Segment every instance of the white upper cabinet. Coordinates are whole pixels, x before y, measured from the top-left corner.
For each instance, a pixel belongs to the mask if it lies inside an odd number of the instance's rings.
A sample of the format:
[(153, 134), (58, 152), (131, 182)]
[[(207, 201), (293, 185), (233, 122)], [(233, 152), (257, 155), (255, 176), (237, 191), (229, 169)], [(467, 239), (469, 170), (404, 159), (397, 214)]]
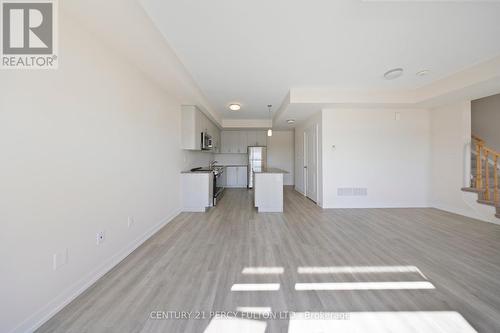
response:
[(222, 143), (221, 150), (222, 153), (237, 153), (237, 144), (238, 146), (236, 135), (235, 137), (236, 132), (234, 131), (222, 131), (221, 135), (221, 139)]
[(220, 152), (221, 144), (221, 133), (216, 126), (215, 131), (213, 137), (214, 152), (218, 153)]
[(256, 132), (257, 140), (257, 146), (267, 146), (267, 132), (265, 131), (258, 131)]
[(267, 136), (266, 131), (248, 131), (247, 134), (247, 140), (248, 146), (266, 146), (267, 144)]
[(247, 140), (248, 146), (256, 146), (258, 145), (257, 136), (257, 131), (248, 131), (247, 134)]
[(182, 124), (181, 131), (182, 140), (181, 141), (182, 149), (195, 150), (201, 150), (201, 138), (202, 132), (206, 132), (214, 138), (218, 143), (219, 132), (220, 132), (217, 126), (204, 114), (195, 106), (190, 106), (186, 105), (182, 106), (181, 113)]
[(246, 154), (248, 146), (267, 146), (267, 138), (266, 131), (242, 131), (231, 130), (227, 131), (221, 131), (221, 140), (220, 153), (227, 153)]
[(229, 143), (228, 132), (226, 131), (222, 131), (221, 133), (220, 152), (223, 153), (229, 153)]
[(237, 153), (247, 153), (247, 146), (248, 148), (247, 139), (247, 132), (245, 131), (236, 131), (237, 143)]

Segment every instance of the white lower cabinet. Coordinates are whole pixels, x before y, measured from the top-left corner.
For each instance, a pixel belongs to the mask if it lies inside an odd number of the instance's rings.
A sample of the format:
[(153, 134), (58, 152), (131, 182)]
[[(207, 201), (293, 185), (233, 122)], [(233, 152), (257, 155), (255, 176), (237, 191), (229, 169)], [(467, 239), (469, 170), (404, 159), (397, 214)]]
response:
[(181, 185), (182, 193), (182, 210), (186, 212), (204, 212), (207, 208), (212, 206), (213, 200), (213, 173), (199, 173), (182, 173), (181, 175), (182, 187)]
[(238, 187), (246, 187), (247, 185), (247, 167), (237, 167), (237, 181)]
[(226, 167), (225, 176), (226, 183), (226, 187), (235, 187), (242, 188), (247, 186), (247, 167), (245, 166), (229, 166), (231, 167)]
[(229, 187), (235, 187), (237, 184), (237, 168), (235, 167), (227, 167), (226, 170), (226, 186)]

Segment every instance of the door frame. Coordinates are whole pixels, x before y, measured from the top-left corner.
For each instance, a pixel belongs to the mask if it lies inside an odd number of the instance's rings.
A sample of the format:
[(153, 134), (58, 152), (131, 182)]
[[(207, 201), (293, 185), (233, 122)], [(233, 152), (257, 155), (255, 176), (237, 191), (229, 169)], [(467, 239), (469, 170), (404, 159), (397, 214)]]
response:
[[(319, 141), (318, 143), (319, 137), (318, 138), (319, 133), (318, 124), (312, 124), (312, 125), (304, 129), (303, 146), (304, 155), (303, 168), (304, 193), (304, 196), (317, 204), (318, 198), (318, 173), (319, 167), (318, 162), (319, 158), (318, 151)], [(315, 157), (315, 178), (314, 180), (316, 184), (315, 191), (315, 201), (307, 195), (308, 189), (308, 172), (309, 168), (308, 164), (308, 155), (307, 142), (308, 144), (307, 138), (308, 132), (312, 132), (312, 136), (316, 139), (313, 142), (313, 149), (316, 152)]]

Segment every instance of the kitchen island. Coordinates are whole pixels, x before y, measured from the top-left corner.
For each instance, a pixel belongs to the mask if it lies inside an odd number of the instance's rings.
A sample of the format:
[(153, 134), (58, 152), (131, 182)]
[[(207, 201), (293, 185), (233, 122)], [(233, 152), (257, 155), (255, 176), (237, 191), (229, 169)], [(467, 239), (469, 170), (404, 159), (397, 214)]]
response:
[(283, 212), (283, 175), (288, 173), (287, 171), (276, 168), (264, 168), (259, 171), (254, 171), (254, 198), (255, 206), (258, 210), (258, 212)]

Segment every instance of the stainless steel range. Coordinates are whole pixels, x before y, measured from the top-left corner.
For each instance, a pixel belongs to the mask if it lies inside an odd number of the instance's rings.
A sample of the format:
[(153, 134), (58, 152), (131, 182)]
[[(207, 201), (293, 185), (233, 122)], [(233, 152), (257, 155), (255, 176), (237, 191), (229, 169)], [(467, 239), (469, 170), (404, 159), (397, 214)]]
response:
[(224, 187), (222, 186), (217, 186), (217, 179), (222, 176), (222, 175), (224, 171), (224, 167), (213, 167), (213, 171), (214, 175), (213, 180), (213, 206), (215, 206), (222, 196), (224, 191)]

